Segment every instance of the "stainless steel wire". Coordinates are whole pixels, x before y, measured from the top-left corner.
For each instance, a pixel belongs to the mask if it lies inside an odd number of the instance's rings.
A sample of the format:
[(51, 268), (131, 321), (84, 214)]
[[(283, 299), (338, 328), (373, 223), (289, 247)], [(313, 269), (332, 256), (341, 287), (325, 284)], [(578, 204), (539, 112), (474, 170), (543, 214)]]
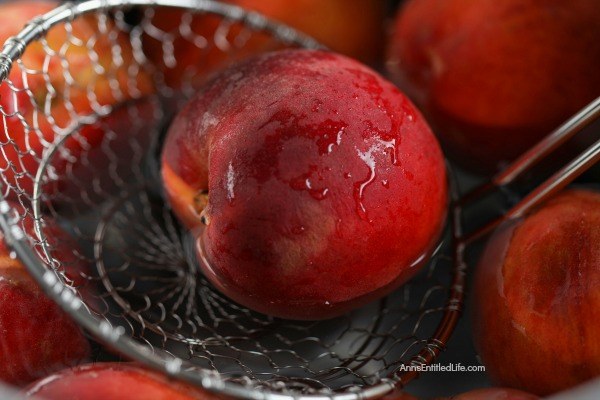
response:
[[(292, 322), (260, 315), (228, 301), (200, 275), (190, 254), (189, 242), (162, 197), (157, 160), (162, 134), (179, 102), (195, 92), (191, 81), (179, 88), (172, 87), (162, 68), (178, 64), (171, 51), (176, 41), (183, 41), (226, 59), (235, 59), (254, 36), (268, 37), (269, 49), (289, 46), (319, 48), (318, 43), (292, 29), (240, 8), (209, 0), (90, 0), (64, 5), (32, 21), (21, 33), (6, 42), (0, 56), (0, 89), (9, 95), (17, 107), (0, 107), (0, 224), (7, 242), (45, 290), (93, 336), (129, 358), (221, 394), (254, 399), (366, 399), (379, 397), (409, 383), (418, 373), (401, 371), (403, 365), (431, 363), (444, 349), (462, 312), (466, 269), (465, 250), (469, 243), (463, 231), (463, 212), (468, 203), (504, 185), (540, 155), (583, 126), (593, 113), (597, 118), (598, 105), (591, 105), (546, 142), (488, 185), (461, 199), (453, 179), (453, 201), (447, 231), (429, 265), (414, 279), (384, 299), (337, 319), (317, 322)], [(564, 169), (551, 182), (562, 182), (540, 190), (542, 197), (562, 185), (598, 159), (598, 143)], [(81, 63), (89, 69), (91, 81), (103, 83), (111, 101), (102, 101), (95, 86), (82, 86), (69, 67), (74, 53), (86, 55)], [(49, 220), (57, 221), (78, 243), (68, 254), (46, 233)], [(154, 17), (163, 7), (185, 11), (169, 32), (156, 25)], [(193, 31), (191, 21), (208, 16), (217, 22), (210, 34)], [(149, 37), (160, 43), (163, 52), (159, 66), (149, 55), (143, 41)], [(34, 66), (27, 64), (27, 51), (39, 51), (41, 46), (45, 61)], [(77, 280), (69, 268), (74, 258), (89, 265), (89, 269), (76, 271)], [(95, 29), (83, 33), (77, 26), (83, 19)], [(48, 39), (52, 31), (61, 31), (59, 44)], [(156, 84), (153, 91), (145, 90), (143, 76)], [(102, 59), (102, 45), (110, 49), (110, 63)], [(526, 199), (525, 208), (536, 202), (537, 197)], [(45, 88), (40, 96), (35, 85)]]
[[(0, 57), (0, 84), (17, 106), (0, 108), (3, 124), (0, 221), (7, 242), (48, 293), (96, 338), (128, 357), (166, 373), (223, 394), (255, 399), (312, 398), (356, 399), (379, 397), (414, 378), (399, 372), (400, 365), (432, 361), (443, 349), (457, 319), (462, 305), (462, 267), (453, 264), (451, 234), (446, 235), (431, 263), (418, 277), (387, 298), (338, 319), (316, 322), (288, 322), (252, 312), (226, 300), (200, 275), (191, 258), (185, 236), (162, 198), (156, 162), (161, 136), (178, 102), (195, 91), (192, 82), (174, 89), (161, 68), (173, 64), (173, 45), (182, 39), (220, 57), (235, 59), (254, 36), (268, 37), (268, 48), (296, 46), (318, 49), (318, 43), (292, 29), (270, 21), (260, 15), (214, 1), (109, 1), (92, 0), (64, 5), (32, 21), (20, 34), (6, 42)], [(88, 54), (79, 62), (93, 72), (86, 78), (105, 84), (111, 101), (102, 101), (95, 86), (82, 86), (71, 66), (73, 54)], [(67, 254), (47, 233), (48, 220), (57, 221), (79, 244)], [(155, 24), (154, 16), (163, 7), (187, 10), (169, 31)], [(147, 37), (159, 42), (163, 51), (161, 65), (154, 65), (143, 44)], [(192, 30), (191, 20), (209, 17), (218, 21), (210, 35)], [(76, 271), (77, 280), (66, 264), (74, 258), (89, 265), (89, 269)], [(30, 65), (28, 52), (43, 51), (44, 63)], [(152, 94), (142, 87), (144, 74), (157, 84)], [(80, 28), (83, 19), (95, 28), (91, 33)], [(104, 45), (110, 47), (111, 61), (103, 60)], [(54, 43), (51, 35), (61, 38), (61, 43)]]

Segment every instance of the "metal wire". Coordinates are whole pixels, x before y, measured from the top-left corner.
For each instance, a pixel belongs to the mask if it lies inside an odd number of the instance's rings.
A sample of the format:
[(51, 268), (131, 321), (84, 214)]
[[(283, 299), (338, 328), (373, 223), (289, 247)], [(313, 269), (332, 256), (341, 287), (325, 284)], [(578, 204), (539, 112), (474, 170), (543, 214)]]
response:
[[(5, 90), (18, 107), (0, 107), (0, 175), (1, 179), (0, 224), (6, 240), (48, 294), (94, 336), (120, 352), (151, 367), (221, 394), (255, 399), (328, 398), (348, 400), (376, 398), (407, 384), (417, 373), (399, 371), (402, 365), (431, 363), (444, 348), (462, 311), (465, 267), (460, 208), (453, 208), (446, 234), (431, 262), (417, 277), (385, 299), (334, 320), (315, 322), (291, 322), (260, 315), (230, 302), (201, 277), (190, 258), (189, 242), (162, 199), (156, 160), (163, 129), (168, 125), (178, 88), (185, 98), (194, 93), (193, 70), (189, 81), (180, 88), (173, 87), (161, 67), (176, 65), (172, 50), (177, 41), (185, 41), (207, 52), (216, 51), (233, 60), (255, 36), (269, 37), (269, 49), (287, 46), (320, 47), (315, 41), (291, 29), (240, 8), (208, 0), (91, 0), (73, 4), (66, 4), (34, 20), (19, 35), (7, 41), (0, 56), (0, 90)], [(111, 102), (100, 99), (95, 88), (83, 85), (68, 67), (75, 51), (85, 54), (82, 64), (90, 68), (91, 80), (105, 82)], [(47, 233), (47, 220), (56, 220), (80, 245), (67, 254)], [(189, 10), (170, 31), (157, 26), (153, 18), (159, 6)], [(208, 16), (218, 19), (212, 35), (192, 30), (191, 20)], [(159, 65), (152, 60), (143, 44), (148, 36), (162, 44), (162, 60)], [(45, 60), (36, 66), (28, 63), (27, 52), (41, 45)], [(85, 261), (91, 268), (77, 271), (77, 280), (67, 271), (74, 258)], [(156, 96), (144, 89), (143, 75), (156, 84)], [(83, 34), (77, 25), (84, 20), (95, 29)], [(63, 41), (55, 44), (47, 38), (59, 30)], [(110, 48), (111, 62), (102, 59), (100, 48)], [(41, 84), (46, 88), (41, 97), (33, 88)], [(32, 222), (36, 231), (27, 230)]]
[[(537, 164), (548, 157), (584, 129), (600, 118), (600, 97), (598, 97), (574, 115), (534, 146), (497, 174), (489, 181), (465, 194), (456, 204), (456, 208), (461, 208), (477, 202), (484, 198), (500, 191), (504, 190), (524, 176)], [(474, 229), (465, 235), (458, 236), (460, 242), (466, 245), (482, 238), (508, 219), (514, 219), (519, 218), (561, 190), (600, 161), (600, 136), (596, 133), (597, 140), (573, 159), (560, 168), (543, 182), (539, 184), (528, 193), (521, 195), (518, 202), (510, 207), (500, 216)]]

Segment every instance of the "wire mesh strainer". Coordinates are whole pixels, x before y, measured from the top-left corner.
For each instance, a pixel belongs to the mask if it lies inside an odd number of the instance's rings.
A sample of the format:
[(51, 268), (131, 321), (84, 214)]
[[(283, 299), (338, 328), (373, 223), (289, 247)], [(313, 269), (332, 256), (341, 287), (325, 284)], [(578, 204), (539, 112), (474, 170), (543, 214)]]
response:
[[(240, 57), (255, 35), (267, 40), (266, 49), (294, 46), (317, 48), (319, 44), (291, 29), (235, 7), (208, 0), (147, 1), (141, 0), (93, 0), (62, 6), (33, 21), (17, 37), (7, 42), (0, 57), (0, 93), (12, 99), (13, 107), (1, 107), (1, 180), (0, 224), (11, 247), (48, 293), (94, 336), (130, 358), (220, 393), (250, 398), (324, 397), (342, 399), (375, 398), (407, 383), (418, 374), (401, 370), (401, 365), (431, 363), (445, 347), (462, 310), (465, 271), (461, 208), (454, 188), (454, 207), (446, 234), (432, 260), (417, 277), (386, 298), (338, 319), (316, 322), (289, 322), (254, 313), (228, 301), (204, 280), (190, 260), (178, 226), (161, 197), (156, 159), (162, 134), (168, 123), (176, 102), (194, 93), (194, 77), (208, 70), (185, 70), (186, 82), (177, 92), (163, 72), (178, 65), (172, 50), (176, 41), (184, 40), (196, 46), (207, 59), (217, 53), (220, 65)], [(80, 244), (68, 258), (58, 253), (58, 245), (45, 233), (47, 220), (57, 221)], [(153, 17), (158, 6), (185, 9), (173, 30), (166, 31), (155, 25)], [(75, 282), (65, 274), (65, 261), (74, 255), (91, 266)], [(192, 30), (191, 20), (210, 16), (215, 26), (210, 35)], [(142, 42), (149, 37), (161, 44), (161, 62), (153, 62)], [(31, 65), (26, 52), (37, 50), (44, 55)], [(74, 69), (78, 64), (87, 71), (84, 85)], [(24, 227), (35, 222), (36, 235), (27, 235)], [(79, 26), (82, 20), (94, 29), (86, 30)], [(155, 82), (156, 95), (148, 85)]]
[[(2, 153), (2, 195), (0, 224), (11, 247), (49, 294), (94, 336), (127, 356), (172, 375), (225, 394), (257, 398), (280, 396), (320, 396), (342, 398), (377, 397), (412, 379), (398, 372), (401, 364), (430, 362), (443, 348), (458, 318), (462, 299), (462, 266), (453, 264), (450, 235), (446, 235), (431, 263), (418, 277), (387, 298), (338, 319), (316, 322), (292, 322), (271, 318), (236, 306), (213, 289), (198, 273), (181, 238), (180, 229), (161, 197), (156, 160), (162, 134), (178, 101), (194, 93), (194, 77), (244, 55), (244, 48), (259, 35), (264, 49), (298, 46), (317, 49), (318, 43), (286, 27), (239, 8), (211, 1), (91, 1), (65, 5), (31, 22), (22, 33), (5, 44), (0, 68), (3, 94), (13, 101), (1, 109), (3, 122)], [(79, 242), (73, 254), (91, 266), (75, 282), (65, 274), (64, 256), (45, 231), (46, 221), (55, 220)], [(178, 66), (172, 49), (181, 40), (194, 44), (207, 60), (200, 71), (184, 71), (185, 83), (176, 91), (163, 71)], [(154, 22), (156, 6), (188, 9), (168, 32)], [(160, 61), (153, 63), (143, 43), (147, 39), (156, 41), (162, 52)], [(192, 19), (211, 17), (212, 33), (193, 31)], [(25, 225), (35, 222), (36, 235), (26, 235)], [(86, 69), (85, 79), (80, 79), (77, 68)], [(38, 51), (40, 61), (27, 55)], [(148, 82), (156, 82), (155, 96)]]

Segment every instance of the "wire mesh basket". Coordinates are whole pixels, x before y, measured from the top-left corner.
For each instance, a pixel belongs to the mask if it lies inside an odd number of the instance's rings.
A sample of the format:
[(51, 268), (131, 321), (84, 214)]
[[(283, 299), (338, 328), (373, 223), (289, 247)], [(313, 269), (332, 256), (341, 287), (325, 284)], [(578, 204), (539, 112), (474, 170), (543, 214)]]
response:
[[(0, 178), (0, 225), (10, 246), (47, 293), (96, 338), (131, 359), (216, 392), (245, 398), (322, 398), (351, 399), (379, 397), (405, 385), (418, 374), (404, 371), (403, 365), (431, 363), (444, 348), (462, 311), (465, 270), (461, 210), (456, 188), (447, 230), (433, 258), (418, 276), (386, 298), (337, 319), (315, 322), (287, 321), (252, 312), (224, 298), (199, 273), (181, 229), (162, 197), (157, 160), (162, 136), (178, 105), (193, 94), (198, 83), (213, 70), (243, 57), (259, 43), (262, 51), (288, 47), (320, 48), (318, 43), (294, 30), (237, 7), (208, 0), (91, 0), (59, 7), (34, 20), (17, 36), (7, 41), (0, 57), (1, 135)], [(179, 69), (177, 47), (182, 41), (195, 47), (193, 68), (182, 68), (175, 84), (164, 71)], [(67, 253), (48, 229), (56, 223), (78, 243)], [(168, 9), (171, 14), (165, 27), (154, 16)], [(153, 40), (152, 51), (144, 45)]]
[[(443, 348), (461, 311), (463, 266), (455, 263), (450, 235), (446, 235), (428, 267), (418, 277), (387, 298), (337, 319), (317, 322), (292, 322), (269, 317), (240, 307), (222, 296), (198, 273), (178, 225), (162, 198), (157, 159), (162, 134), (178, 104), (193, 94), (197, 83), (212, 70), (245, 56), (248, 47), (260, 45), (260, 51), (289, 47), (320, 48), (315, 41), (289, 28), (242, 9), (212, 1), (91, 1), (65, 5), (35, 19), (16, 37), (8, 40), (3, 50), (0, 69), (3, 98), (12, 100), (2, 106), (2, 195), (0, 224), (11, 247), (46, 291), (92, 335), (124, 355), (159, 370), (220, 393), (251, 398), (272, 398), (276, 395), (344, 398), (377, 397), (407, 383), (415, 375), (399, 373), (402, 364), (431, 362)], [(177, 45), (183, 41), (198, 49), (192, 69), (181, 69), (182, 80), (174, 83), (164, 71), (178, 68)], [(46, 227), (56, 223), (78, 242), (67, 255)], [(166, 26), (155, 14), (169, 12)], [(90, 266), (74, 270), (73, 264)], [(153, 40), (152, 51), (144, 45)]]

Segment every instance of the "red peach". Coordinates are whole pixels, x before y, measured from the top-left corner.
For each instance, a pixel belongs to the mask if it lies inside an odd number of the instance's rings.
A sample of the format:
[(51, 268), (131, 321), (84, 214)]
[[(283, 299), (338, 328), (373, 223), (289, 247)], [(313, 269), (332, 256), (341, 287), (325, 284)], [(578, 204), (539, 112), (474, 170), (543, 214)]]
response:
[(398, 15), (388, 57), (390, 70), (401, 88), (414, 99), (434, 125), (434, 129), (455, 160), (477, 172), (490, 171), (521, 154), (584, 106), (600, 95), (600, 74), (590, 73), (600, 65), (600, 3), (596, 0), (479, 0), (413, 0), (405, 3)]
[(479, 264), (474, 284), (473, 302), (475, 343), (489, 375), (497, 384), (526, 390), (539, 395), (546, 395), (575, 385), (600, 374), (600, 307), (600, 207), (600, 194), (589, 190), (570, 190), (559, 195), (525, 218), (499, 230), (490, 240)]
[(197, 242), (204, 273), (213, 284), (232, 299), (252, 309), (275, 316), (297, 319), (321, 319), (338, 315), (388, 293), (413, 276), (436, 242), (444, 221), (448, 195), (444, 160), (438, 144), (424, 120), (409, 100), (390, 83), (368, 68), (346, 57), (322, 51), (290, 50), (260, 56), (222, 72), (203, 88), (176, 118), (168, 132), (162, 155), (162, 175), (166, 194), (176, 214), (190, 229), (206, 224)]
[[(62, 25), (51, 28), (46, 36), (46, 46), (54, 52), (64, 51), (64, 57), (72, 83), (65, 78), (66, 70), (59, 56), (47, 56), (48, 51), (40, 41), (29, 45), (21, 58), (23, 67), (30, 71), (39, 72), (24, 74), (22, 67), (14, 63), (8, 79), (15, 90), (5, 81), (0, 86), (0, 106), (5, 117), (5, 125), (0, 126), (0, 139), (3, 143), (12, 142), (2, 146), (3, 155), (0, 159), (0, 167), (7, 183), (31, 196), (33, 189), (33, 180), (45, 149), (58, 138), (57, 132), (65, 128), (79, 116), (89, 114), (101, 106), (111, 105), (153, 92), (153, 85), (149, 76), (142, 70), (134, 71), (133, 51), (128, 38), (120, 33), (113, 37), (98, 31), (98, 24), (92, 16), (83, 16), (73, 22), (70, 29), (74, 39), (70, 39), (66, 28)], [(31, 19), (52, 9), (59, 4), (54, 1), (20, 1), (0, 5), (0, 44), (16, 33)], [(84, 126), (80, 133), (88, 142), (85, 146), (71, 137), (62, 147), (69, 151), (71, 157), (77, 158), (84, 148), (96, 146), (101, 140), (103, 131)], [(120, 57), (115, 58), (112, 49), (117, 45), (120, 50)], [(113, 24), (108, 20), (106, 29), (115, 30)], [(38, 73), (47, 67), (47, 76)], [(94, 56), (90, 57), (89, 45), (93, 48)], [(59, 176), (64, 172), (58, 169), (54, 173)], [(99, 74), (97, 69), (103, 69), (105, 73)]]
[[(221, 35), (219, 28), (227, 25), (221, 23), (220, 17), (203, 14), (194, 16), (189, 23), (189, 31), (194, 33), (182, 36), (180, 26), (188, 26), (188, 22), (183, 23), (184, 12), (179, 9), (165, 7), (158, 8), (150, 22), (155, 28), (152, 33), (144, 35), (144, 49), (150, 60), (155, 63), (164, 74), (166, 84), (177, 89), (187, 82), (196, 87), (204, 81), (208, 75), (232, 63), (256, 54), (283, 48), (282, 43), (276, 43), (267, 35), (255, 32), (248, 38), (248, 31), (240, 24), (231, 24), (225, 32), (229, 44), (215, 38)], [(386, 8), (384, 0), (297, 0), (293, 2), (277, 0), (225, 0), (229, 3), (262, 13), (268, 17), (286, 24), (313, 37), (333, 50), (373, 65), (379, 64), (382, 58), (384, 39), (384, 23)], [(167, 42), (161, 38), (166, 34), (174, 37), (172, 53), (163, 51), (163, 45)], [(205, 40), (191, 40), (192, 35)]]
[(81, 400), (209, 400), (218, 400), (219, 397), (186, 384), (172, 380), (164, 376), (129, 363), (99, 363), (81, 366), (71, 369), (65, 370), (41, 380), (29, 386), (25, 391), (25, 395), (48, 400), (62, 400), (66, 398)]
[[(0, 246), (0, 380), (11, 384), (22, 385), (65, 367), (75, 365), (89, 357), (90, 353), (89, 343), (75, 323), (51, 300), (47, 298), (19, 261), (8, 256), (10, 251), (2, 239)], [(67, 276), (77, 287), (84, 283), (80, 274), (88, 266), (73, 254), (78, 245), (70, 237), (50, 220), (43, 229), (48, 238), (50, 244), (54, 249), (54, 255), (59, 256), (64, 265)], [(36, 235), (30, 219), (25, 228), (28, 235)], [(17, 203), (11, 203), (11, 207), (23, 214), (23, 209)]]

